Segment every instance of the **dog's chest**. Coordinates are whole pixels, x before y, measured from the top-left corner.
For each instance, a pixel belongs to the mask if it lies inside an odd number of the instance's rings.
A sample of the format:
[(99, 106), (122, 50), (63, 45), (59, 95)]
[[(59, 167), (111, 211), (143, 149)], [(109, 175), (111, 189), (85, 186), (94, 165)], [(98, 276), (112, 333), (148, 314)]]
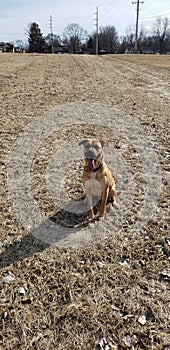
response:
[(96, 172), (90, 172), (88, 177), (90, 178), (88, 179), (96, 179)]
[(94, 178), (87, 180), (84, 185), (85, 191), (87, 196), (89, 194), (93, 196), (98, 196), (99, 198), (102, 194), (102, 190), (100, 182), (98, 181)]

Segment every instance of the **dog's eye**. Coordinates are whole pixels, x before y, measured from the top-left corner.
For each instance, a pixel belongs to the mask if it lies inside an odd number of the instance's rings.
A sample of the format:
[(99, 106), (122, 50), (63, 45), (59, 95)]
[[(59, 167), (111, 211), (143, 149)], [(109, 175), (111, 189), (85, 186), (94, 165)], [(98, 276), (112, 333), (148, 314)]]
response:
[(95, 145), (94, 147), (97, 151), (100, 147), (98, 145)]

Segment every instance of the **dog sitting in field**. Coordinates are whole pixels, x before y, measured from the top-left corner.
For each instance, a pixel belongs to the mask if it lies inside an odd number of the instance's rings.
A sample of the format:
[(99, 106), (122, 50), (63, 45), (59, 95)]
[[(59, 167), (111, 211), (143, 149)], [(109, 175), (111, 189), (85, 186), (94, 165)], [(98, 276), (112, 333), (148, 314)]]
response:
[(101, 204), (99, 214), (99, 218), (104, 218), (106, 210), (106, 204), (108, 199), (111, 199), (112, 204), (116, 204), (116, 193), (115, 182), (111, 172), (104, 161), (104, 155), (103, 150), (104, 142), (96, 139), (89, 139), (80, 141), (79, 145), (84, 145), (84, 150), (85, 164), (83, 174), (83, 183), (85, 191), (88, 211), (89, 218), (94, 220), (93, 201), (93, 196), (101, 197)]

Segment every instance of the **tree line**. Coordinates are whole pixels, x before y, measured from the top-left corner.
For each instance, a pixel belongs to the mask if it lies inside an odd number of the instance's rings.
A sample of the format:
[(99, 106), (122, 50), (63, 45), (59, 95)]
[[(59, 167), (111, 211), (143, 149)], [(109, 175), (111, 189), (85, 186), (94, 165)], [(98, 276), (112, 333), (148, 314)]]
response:
[[(28, 30), (28, 52), (43, 53), (74, 53), (72, 54), (84, 53), (95, 54), (96, 34), (94, 33), (90, 35), (79, 25), (75, 23), (72, 23), (66, 26), (62, 34), (62, 37), (51, 33), (44, 37), (38, 24), (34, 22), (29, 25)], [(142, 28), (139, 33), (138, 44), (138, 53), (165, 53), (170, 52), (170, 23), (166, 16), (163, 20), (161, 17), (156, 19), (153, 25), (152, 33), (148, 34), (145, 28)], [(134, 52), (135, 35), (133, 29), (129, 28), (125, 36), (119, 37), (117, 32), (114, 26), (107, 25), (99, 28), (98, 39), (98, 49), (100, 54), (108, 53), (109, 54)]]

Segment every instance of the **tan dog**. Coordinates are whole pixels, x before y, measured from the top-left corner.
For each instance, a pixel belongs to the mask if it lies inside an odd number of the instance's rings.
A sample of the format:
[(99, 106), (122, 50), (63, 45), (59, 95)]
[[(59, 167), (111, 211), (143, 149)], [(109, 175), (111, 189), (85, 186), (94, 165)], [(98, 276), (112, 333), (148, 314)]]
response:
[(89, 140), (84, 140), (79, 143), (79, 145), (83, 145), (84, 147), (85, 164), (83, 174), (83, 182), (86, 195), (86, 198), (88, 209), (89, 218), (92, 219), (94, 218), (93, 204), (93, 196), (101, 197), (102, 201), (101, 200), (101, 205), (99, 213), (99, 217), (101, 218), (105, 217), (106, 205), (108, 198), (111, 200), (112, 204), (116, 204), (116, 191), (114, 179), (110, 170), (104, 161), (104, 157), (103, 150), (104, 142), (96, 139), (87, 139)]

